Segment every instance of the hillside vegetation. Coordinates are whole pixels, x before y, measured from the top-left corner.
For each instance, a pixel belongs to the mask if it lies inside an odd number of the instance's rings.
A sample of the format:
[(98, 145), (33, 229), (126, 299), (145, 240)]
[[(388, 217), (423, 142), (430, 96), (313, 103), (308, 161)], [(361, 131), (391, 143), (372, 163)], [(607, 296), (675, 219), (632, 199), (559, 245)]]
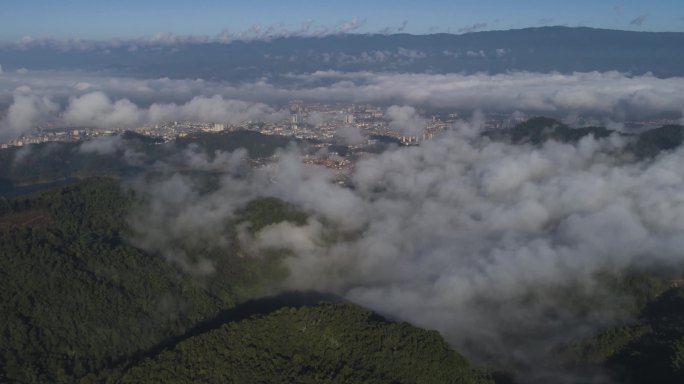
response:
[[(209, 277), (192, 276), (158, 255), (148, 253), (129, 244), (126, 240), (131, 231), (125, 220), (136, 196), (121, 189), (117, 181), (101, 177), (33, 196), (0, 201), (0, 382), (25, 383), (117, 382), (123, 373), (123, 382), (323, 382), (480, 383), (488, 380), (470, 368), (464, 358), (449, 348), (436, 332), (423, 331), (406, 324), (392, 324), (352, 304), (322, 305), (312, 308), (284, 309), (270, 315), (239, 320), (226, 315), (273, 282), (285, 277), (276, 256), (256, 258), (237, 257), (238, 248), (201, 255), (214, 261), (217, 271)], [(288, 221), (301, 224), (307, 218), (301, 211), (274, 198), (255, 199), (238, 212), (236, 223), (247, 222), (252, 232), (273, 222)]]
[(118, 382), (125, 383), (157, 382), (172, 383), (367, 383), (491, 383), (490, 379), (484, 374), (472, 369), (464, 358), (449, 348), (437, 332), (421, 330), (404, 323), (390, 323), (368, 311), (348, 303), (320, 304), (314, 307), (284, 308), (265, 316), (257, 316), (243, 321), (226, 323), (219, 328), (185, 341), (129, 369)]
[[(113, 365), (172, 336), (181, 334), (197, 323), (211, 317), (259, 291), (259, 282), (282, 276), (274, 260), (236, 257), (236, 249), (201, 255), (215, 262), (217, 274), (201, 279), (187, 274), (158, 255), (149, 254), (127, 243), (126, 235), (130, 230), (124, 222), (133, 197), (120, 189), (118, 183), (110, 179), (94, 179), (34, 197), (0, 201), (0, 314), (2, 330), (0, 337), (0, 377), (13, 382), (45, 382), (68, 381)], [(278, 201), (265, 200), (266, 211), (259, 200), (254, 200), (242, 214), (260, 223), (278, 222), (300, 214), (278, 207)]]

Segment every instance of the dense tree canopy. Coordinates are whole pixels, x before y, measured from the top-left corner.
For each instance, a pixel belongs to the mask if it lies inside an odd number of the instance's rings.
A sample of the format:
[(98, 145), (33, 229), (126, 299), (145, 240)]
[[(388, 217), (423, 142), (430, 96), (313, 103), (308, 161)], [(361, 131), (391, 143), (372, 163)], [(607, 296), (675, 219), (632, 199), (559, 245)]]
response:
[(437, 332), (421, 330), (404, 323), (389, 323), (368, 311), (351, 304), (336, 304), (321, 304), (314, 307), (284, 308), (266, 316), (258, 316), (238, 322), (231, 322), (205, 334), (184, 341), (174, 347), (129, 369), (120, 381), (124, 383), (156, 382), (175, 383), (295, 383), (491, 383), (487, 375), (472, 369), (465, 359), (450, 349)]

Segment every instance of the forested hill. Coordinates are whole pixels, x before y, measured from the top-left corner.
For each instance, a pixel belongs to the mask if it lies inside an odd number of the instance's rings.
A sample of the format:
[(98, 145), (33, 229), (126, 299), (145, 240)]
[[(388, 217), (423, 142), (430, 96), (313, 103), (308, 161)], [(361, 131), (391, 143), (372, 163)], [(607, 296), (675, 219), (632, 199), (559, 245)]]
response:
[[(258, 311), (245, 311), (245, 304), (272, 292), (288, 273), (281, 264), (282, 253), (248, 258), (235, 240), (230, 247), (221, 248), (182, 242), (175, 243), (192, 259), (203, 258), (212, 261), (216, 271), (210, 276), (195, 276), (160, 255), (147, 252), (131, 244), (133, 230), (126, 222), (141, 197), (121, 187), (117, 178), (87, 177), (99, 174), (124, 175), (134, 168), (121, 162), (126, 150), (113, 154), (114, 161), (105, 164), (97, 154), (81, 154), (77, 144), (59, 144), (57, 150), (44, 146), (33, 147), (20, 158), (50, 180), (52, 161), (69, 167), (77, 176), (71, 184), (24, 196), (0, 199), (0, 383), (183, 382), (287, 382), (298, 376), (302, 382), (340, 382), (415, 383), (444, 382), (491, 383), (490, 376), (472, 367), (437, 334), (408, 325), (388, 322), (350, 303), (318, 304), (326, 295), (313, 296), (298, 304), (281, 298)], [(561, 367), (600, 369), (618, 381), (632, 384), (681, 383), (684, 378), (684, 296), (679, 271), (650, 271), (641, 277), (608, 275), (617, 296), (632, 297), (634, 322), (598, 330), (596, 334), (553, 352)], [(495, 137), (521, 145), (544, 145), (548, 140), (575, 142), (590, 134), (597, 138), (616, 133), (597, 127), (574, 129), (552, 120), (537, 117)], [(307, 214), (297, 207), (273, 198), (254, 198), (221, 229), (231, 238), (240, 224), (253, 231), (273, 223), (286, 221), (299, 225), (307, 221)], [(230, 150), (241, 143), (229, 137), (201, 136), (165, 145), (129, 134), (124, 140), (128, 148), (136, 148), (151, 159), (167, 157), (198, 142), (216, 149)], [(626, 148), (639, 158), (654, 156), (682, 145), (683, 128), (673, 124), (632, 136)], [(270, 153), (288, 143), (286, 139), (252, 143), (253, 157)], [(567, 308), (591, 305), (570, 294)], [(5, 163), (0, 163), (11, 177), (28, 177)], [(17, 150), (0, 151), (10, 161), (17, 161)], [(86, 161), (74, 163), (81, 156), (95, 156)]]
[(227, 323), (216, 329), (185, 341), (128, 369), (118, 383), (160, 382), (169, 383), (312, 383), (414, 383), (419, 384), (474, 383), (494, 383), (486, 374), (472, 369), (466, 360), (448, 347), (438, 333), (418, 329), (407, 324), (390, 323), (368, 311), (348, 303), (324, 304), (313, 307), (284, 308), (265, 316), (257, 316), (243, 321)]
[(643, 293), (650, 291), (651, 296), (640, 310), (632, 323), (603, 330), (594, 336), (585, 340), (579, 340), (558, 355), (558, 359), (570, 365), (601, 366), (614, 382), (629, 384), (645, 384), (649, 383), (668, 384), (684, 383), (684, 289), (679, 281), (668, 287), (650, 276), (643, 276), (639, 281), (631, 281), (629, 288), (639, 290)]
[[(217, 274), (202, 280), (185, 272), (159, 255), (152, 255), (130, 245), (127, 240), (129, 231), (125, 219), (132, 202), (132, 196), (121, 191), (117, 182), (109, 179), (92, 179), (76, 185), (51, 191), (37, 197), (0, 200), (0, 314), (3, 331), (0, 335), (0, 376), (11, 382), (69, 382), (111, 366), (174, 336), (258, 293), (260, 282), (279, 276), (275, 264), (267, 259), (237, 258), (234, 250), (201, 254), (215, 261)], [(245, 214), (255, 216), (265, 222), (288, 220), (262, 208), (257, 200)]]
[(539, 146), (550, 140), (565, 143), (575, 143), (584, 137), (591, 136), (597, 139), (605, 138), (613, 134), (627, 138), (630, 142), (625, 148), (626, 152), (633, 154), (636, 158), (641, 159), (656, 156), (662, 152), (672, 150), (681, 146), (684, 141), (684, 126), (678, 125), (666, 125), (633, 134), (610, 130), (600, 126), (593, 126), (573, 128), (555, 119), (544, 117), (534, 117), (509, 129), (484, 131), (483, 135), (495, 139), (504, 139), (516, 144), (528, 144)]
[[(227, 250), (187, 249), (190, 254), (213, 260), (216, 271), (210, 276), (193, 276), (159, 255), (148, 253), (128, 243), (127, 215), (136, 196), (121, 190), (117, 181), (99, 178), (33, 196), (0, 201), (0, 383), (63, 383), (115, 381), (124, 373), (126, 382), (172, 382), (166, 371), (171, 364), (177, 372), (172, 375), (175, 382), (223, 382), (227, 376), (238, 383), (275, 382), (298, 372), (312, 382), (363, 382), (439, 382), (447, 376), (451, 382), (480, 383), (466, 361), (448, 347), (438, 334), (384, 321), (350, 304), (321, 306), (310, 309), (287, 310), (255, 319), (229, 316), (244, 301), (263, 294), (267, 287), (285, 277), (276, 255), (254, 258), (237, 256), (237, 246)], [(275, 199), (256, 199), (239, 212), (237, 220), (226, 228), (249, 220), (253, 228), (283, 221), (302, 223), (302, 213)], [(292, 302), (271, 302), (271, 311)], [(305, 304), (314, 305), (318, 300), (308, 299)], [(173, 363), (177, 353), (186, 356)]]
[[(202, 277), (189, 274), (160, 256), (136, 248), (125, 241), (131, 230), (124, 219), (136, 196), (122, 190), (113, 179), (91, 179), (72, 186), (60, 188), (35, 196), (0, 201), (0, 383), (68, 383), (211, 382), (392, 383), (491, 383), (495, 376), (498, 383), (510, 383), (508, 376), (475, 368), (448, 346), (438, 333), (387, 321), (366, 310), (324, 294), (288, 295), (256, 300), (272, 284), (285, 276), (277, 255), (259, 258), (237, 257), (238, 248), (200, 254), (216, 263), (216, 274)], [(560, 367), (576, 369), (601, 369), (620, 382), (635, 384), (657, 383), (674, 384), (684, 379), (683, 290), (671, 271), (665, 275), (655, 271), (632, 276), (606, 276), (605, 285), (619, 295), (633, 297), (635, 322), (606, 329), (554, 353)], [(233, 225), (249, 221), (253, 230), (280, 221), (303, 223), (305, 214), (275, 199), (256, 199), (239, 212)], [(568, 297), (569, 307), (581, 305), (576, 297)], [(336, 302), (318, 304), (322, 300)]]
[(240, 130), (232, 132), (216, 133), (198, 133), (163, 144), (157, 139), (130, 132), (110, 137), (111, 143), (107, 143), (105, 148), (89, 151), (82, 148), (83, 142), (73, 142), (63, 143), (57, 142), (36, 144), (0, 150), (0, 196), (13, 196), (55, 186), (74, 183), (82, 178), (98, 176), (120, 177), (138, 174), (156, 162), (172, 160), (182, 150), (197, 146), (210, 153), (219, 150), (228, 152), (243, 148), (251, 158), (262, 158), (272, 156), (278, 148), (283, 148), (292, 142), (291, 138), (275, 135), (264, 135), (257, 132)]

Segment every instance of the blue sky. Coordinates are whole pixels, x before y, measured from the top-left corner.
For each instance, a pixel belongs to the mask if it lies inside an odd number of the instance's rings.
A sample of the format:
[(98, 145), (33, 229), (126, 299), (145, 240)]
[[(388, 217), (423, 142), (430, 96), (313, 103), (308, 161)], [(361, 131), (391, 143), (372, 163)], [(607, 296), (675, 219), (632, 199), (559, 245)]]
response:
[(132, 38), (164, 32), (177, 34), (214, 35), (224, 30), (235, 32), (246, 30), (257, 24), (263, 28), (274, 26), (278, 29), (296, 30), (309, 21), (316, 29), (327, 28), (334, 29), (354, 18), (362, 24), (355, 32), (378, 32), (387, 28), (396, 31), (406, 22), (404, 32), (420, 34), (435, 32), (461, 33), (465, 31), (518, 28), (551, 25), (584, 26), (615, 29), (657, 31), (684, 31), (684, 0), (573, 0), (482, 0), (478, 1), (440, 0), (415, 1), (411, 0), (348, 0), (344, 1), (308, 0), (287, 1), (283, 0), (224, 1), (212, 0), (181, 1), (177, 0), (2, 0), (0, 16), (0, 41), (14, 41), (24, 36), (91, 39)]

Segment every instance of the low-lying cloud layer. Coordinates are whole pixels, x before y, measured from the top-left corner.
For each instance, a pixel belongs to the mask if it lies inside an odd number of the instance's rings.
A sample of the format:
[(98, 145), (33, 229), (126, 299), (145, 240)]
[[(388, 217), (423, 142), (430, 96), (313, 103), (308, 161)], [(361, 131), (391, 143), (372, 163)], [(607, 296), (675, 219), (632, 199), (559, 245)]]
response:
[(35, 95), (18, 88), (14, 96), (12, 105), (8, 108), (4, 119), (0, 120), (0, 140), (10, 137), (11, 138), (18, 137), (25, 132), (32, 130), (40, 123), (46, 120), (50, 115), (58, 110), (58, 105), (52, 101), (49, 97)]
[[(139, 183), (134, 187), (155, 198), (133, 220), (148, 249), (164, 252), (171, 239), (185, 237), (230, 246), (230, 239), (216, 229), (251, 197), (274, 196), (302, 207), (311, 216), (305, 226), (283, 223), (269, 226), (253, 235), (241, 233), (240, 246), (254, 254), (269, 248), (288, 249), (293, 254), (284, 261), (291, 274), (282, 289), (311, 289), (334, 292), (391, 317), (440, 331), (453, 345), (477, 358), (511, 361), (515, 366), (531, 369), (525, 379), (530, 382), (560, 382), (554, 367), (551, 352), (563, 342), (590, 333), (598, 327), (625, 321), (624, 298), (609, 293), (597, 280), (597, 273), (606, 272), (617, 275), (643, 268), (680, 265), (684, 260), (684, 169), (684, 149), (664, 154), (652, 160), (637, 162), (622, 153), (626, 139), (616, 136), (598, 140), (588, 136), (575, 145), (549, 142), (540, 147), (492, 142), (479, 135), (479, 122), (460, 123), (443, 138), (414, 147), (387, 152), (359, 163), (350, 188), (337, 185), (327, 170), (302, 164), (296, 150), (282, 152), (276, 165), (247, 174), (235, 175), (240, 154), (219, 156), (215, 162), (205, 158), (204, 166), (227, 172), (216, 191), (203, 195), (190, 177), (177, 174), (157, 183)], [(592, 301), (590, 311), (573, 309), (569, 295)], [(185, 256), (172, 253), (167, 257), (196, 268)]]
[(100, 90), (69, 98), (65, 108), (61, 109), (56, 101), (48, 96), (39, 96), (30, 87), (22, 86), (15, 91), (12, 103), (7, 110), (6, 117), (0, 121), (0, 140), (13, 139), (33, 130), (39, 125), (48, 122), (54, 122), (69, 127), (84, 127), (106, 129), (136, 128), (146, 124), (167, 122), (171, 121), (216, 122), (231, 124), (242, 124), (253, 121), (266, 122), (274, 122), (288, 117), (288, 111), (277, 110), (263, 103), (226, 99), (219, 95), (207, 96), (197, 96), (182, 104), (170, 103), (154, 103), (147, 108), (140, 107), (126, 98), (114, 100)]
[(70, 101), (63, 115), (64, 122), (71, 125), (101, 128), (132, 127), (146, 123), (156, 123), (168, 121), (183, 120), (211, 122), (224, 122), (234, 124), (244, 123), (250, 121), (257, 121), (274, 122), (287, 117), (286, 112), (276, 110), (262, 103), (254, 103), (237, 100), (227, 100), (218, 94), (211, 97), (197, 96), (184, 104), (166, 103), (168, 104), (155, 103), (146, 109), (139, 107), (127, 99), (120, 99), (113, 102), (105, 93), (97, 91), (85, 94)]
[(452, 74), (442, 75), (419, 74), (318, 72), (306, 75), (287, 75), (287, 83), (274, 79), (239, 84), (198, 80), (190, 80), (114, 78), (78, 73), (31, 72), (27, 75), (4, 73), (0, 75), (0, 104), (12, 110), (0, 123), (0, 131), (4, 137), (20, 134), (49, 118), (63, 118), (64, 123), (100, 127), (115, 125), (125, 126), (165, 120), (194, 119), (202, 121), (237, 122), (262, 119), (272, 121), (283, 116), (278, 107), (294, 99), (301, 99), (307, 102), (347, 102), (405, 106), (427, 110), (482, 110), (486, 112), (509, 112), (520, 111), (532, 114), (560, 116), (586, 115), (618, 121), (666, 116), (680, 118), (684, 108), (684, 78), (663, 79), (648, 75), (630, 76), (615, 72), (600, 73), (548, 74), (521, 72), (496, 75), (479, 74), (471, 75)]
[(419, 135), (423, 133), (428, 121), (419, 115), (415, 108), (410, 106), (392, 106), (386, 109), (385, 115), (389, 120), (389, 127), (395, 131), (400, 132), (406, 135)]

